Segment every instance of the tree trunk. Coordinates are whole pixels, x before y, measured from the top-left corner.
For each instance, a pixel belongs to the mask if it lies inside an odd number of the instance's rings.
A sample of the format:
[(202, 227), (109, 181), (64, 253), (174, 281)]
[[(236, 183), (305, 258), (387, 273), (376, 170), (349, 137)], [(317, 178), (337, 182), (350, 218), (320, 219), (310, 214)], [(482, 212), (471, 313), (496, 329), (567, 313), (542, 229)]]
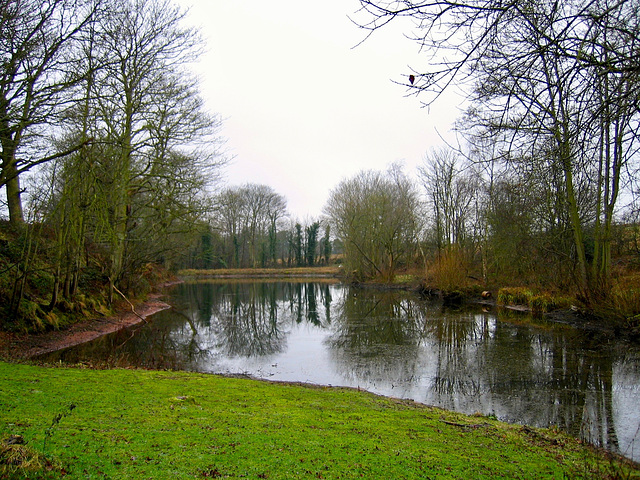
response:
[(578, 266), (579, 280), (578, 284), (583, 293), (587, 294), (589, 290), (589, 285), (588, 268), (584, 240), (584, 236), (576, 199), (573, 182), (573, 174), (571, 166), (571, 160), (567, 158), (562, 158), (567, 192), (567, 199), (570, 219), (574, 236), (574, 244), (576, 251), (576, 258)]
[(50, 302), (48, 306), (47, 311), (52, 311), (56, 306), (58, 302), (58, 295), (60, 283), (61, 269), (59, 264), (56, 268), (56, 271), (54, 275), (54, 283), (52, 291), (52, 296)]
[(21, 191), (17, 167), (15, 160), (14, 154), (10, 152), (8, 155), (9, 160), (5, 162), (3, 169), (3, 174), (7, 180), (5, 185), (6, 189), (7, 201), (10, 222), (12, 226), (22, 225), (24, 222), (23, 212), (21, 198)]

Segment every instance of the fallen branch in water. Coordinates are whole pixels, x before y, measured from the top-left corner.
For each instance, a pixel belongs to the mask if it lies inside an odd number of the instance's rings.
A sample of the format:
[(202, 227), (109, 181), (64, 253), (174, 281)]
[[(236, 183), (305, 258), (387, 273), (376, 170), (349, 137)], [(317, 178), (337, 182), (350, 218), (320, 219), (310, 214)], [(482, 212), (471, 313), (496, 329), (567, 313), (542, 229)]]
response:
[(113, 284), (113, 289), (120, 295), (121, 295), (126, 302), (130, 305), (132, 313), (133, 313), (139, 318), (146, 323), (147, 323), (146, 318), (142, 316), (137, 313), (134, 306), (124, 294), (114, 285)]

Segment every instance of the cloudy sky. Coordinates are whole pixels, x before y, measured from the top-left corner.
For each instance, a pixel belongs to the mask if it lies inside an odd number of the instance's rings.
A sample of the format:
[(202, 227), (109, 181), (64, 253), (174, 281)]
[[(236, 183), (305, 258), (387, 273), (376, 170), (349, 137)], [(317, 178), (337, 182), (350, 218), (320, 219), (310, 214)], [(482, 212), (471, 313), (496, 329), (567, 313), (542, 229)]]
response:
[(341, 181), (365, 169), (383, 170), (394, 161), (403, 161), (407, 172), (413, 175), (429, 149), (443, 143), (441, 136), (451, 141), (450, 125), (459, 116), (458, 99), (453, 96), (444, 97), (428, 109), (400, 83), (406, 82), (412, 67), (418, 69), (429, 57), (419, 52), (418, 45), (405, 37), (412, 29), (411, 23), (397, 24), (378, 32), (357, 47), (366, 35), (348, 17), (357, 18), (358, 2), (354, 0), (271, 0), (179, 0), (179, 4), (190, 9), (187, 21), (200, 29), (207, 42), (207, 52), (196, 67), (208, 108), (225, 118), (222, 134), (235, 161), (226, 170), (226, 183), (237, 185), (249, 182), (269, 185), (287, 198), (290, 212), (300, 220), (318, 217), (331, 189)]

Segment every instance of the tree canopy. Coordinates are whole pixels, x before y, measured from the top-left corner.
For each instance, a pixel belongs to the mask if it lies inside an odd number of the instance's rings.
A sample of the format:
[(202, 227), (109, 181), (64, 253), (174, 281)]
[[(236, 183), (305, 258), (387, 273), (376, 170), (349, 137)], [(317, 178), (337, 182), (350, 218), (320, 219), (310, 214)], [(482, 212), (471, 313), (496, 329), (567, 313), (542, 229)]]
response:
[(412, 181), (406, 177), (399, 166), (393, 165), (387, 173), (376, 171), (364, 171), (352, 178), (343, 181), (330, 192), (325, 211), (336, 234), (344, 243), (345, 269), (355, 277), (361, 279), (378, 276), (392, 281), (399, 266), (412, 262), (421, 229), (418, 206), (419, 198)]

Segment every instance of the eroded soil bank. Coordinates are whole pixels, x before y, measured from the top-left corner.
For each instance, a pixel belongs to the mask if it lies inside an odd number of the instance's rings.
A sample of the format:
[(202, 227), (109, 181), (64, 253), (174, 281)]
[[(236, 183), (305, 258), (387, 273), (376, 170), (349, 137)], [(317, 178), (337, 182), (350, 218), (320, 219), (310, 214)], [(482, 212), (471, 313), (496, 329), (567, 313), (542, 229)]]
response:
[(113, 316), (93, 318), (82, 321), (64, 330), (55, 330), (37, 334), (25, 334), (5, 332), (0, 332), (0, 358), (10, 360), (20, 360), (55, 351), (90, 341), (102, 336), (130, 326), (145, 322), (148, 317), (171, 306), (160, 299), (164, 296), (158, 293), (150, 296), (148, 300), (132, 309), (128, 305), (123, 307), (121, 311)]

